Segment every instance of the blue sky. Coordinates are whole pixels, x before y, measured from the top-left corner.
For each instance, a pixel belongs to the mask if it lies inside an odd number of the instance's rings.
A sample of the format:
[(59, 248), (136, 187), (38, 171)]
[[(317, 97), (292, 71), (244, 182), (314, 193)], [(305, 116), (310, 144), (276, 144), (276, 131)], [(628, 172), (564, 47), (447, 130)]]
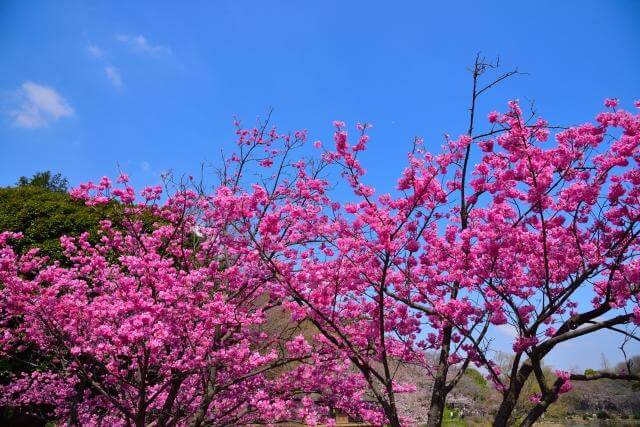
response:
[[(504, 107), (508, 99), (534, 100), (539, 114), (556, 124), (573, 124), (590, 120), (601, 108), (604, 97), (619, 97), (626, 108), (640, 96), (640, 1), (580, 1), (502, 2), (473, 2), (289, 1), (115, 2), (62, 1), (0, 2), (0, 185), (11, 185), (20, 176), (43, 170), (61, 171), (73, 184), (105, 175), (115, 175), (117, 163), (139, 184), (156, 183), (161, 172), (172, 168), (176, 173), (196, 173), (202, 161), (216, 163), (221, 149), (232, 149), (234, 114), (249, 124), (273, 107), (273, 121), (281, 129), (308, 128), (311, 139), (331, 140), (332, 120), (373, 122), (371, 145), (364, 158), (372, 185), (385, 192), (393, 188), (413, 136), (424, 136), (427, 147), (438, 149), (444, 132), (456, 135), (465, 131), (470, 88), (468, 68), (478, 51), (490, 58), (500, 57), (506, 69), (516, 67), (530, 74), (510, 80), (481, 100), (480, 115)], [(617, 359), (611, 335), (602, 334), (565, 347), (549, 360), (561, 366), (599, 366), (601, 351), (612, 361)]]

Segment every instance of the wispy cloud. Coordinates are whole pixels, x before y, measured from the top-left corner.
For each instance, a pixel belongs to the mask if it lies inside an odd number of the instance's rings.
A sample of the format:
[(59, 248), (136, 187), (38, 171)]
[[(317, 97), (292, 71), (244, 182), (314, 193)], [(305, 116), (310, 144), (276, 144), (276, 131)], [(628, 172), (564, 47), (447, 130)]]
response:
[(98, 59), (102, 59), (104, 56), (105, 52), (98, 46), (94, 44), (90, 44), (87, 48), (87, 53), (94, 58)]
[[(158, 57), (164, 55), (171, 55), (171, 50), (169, 47), (157, 44), (152, 44), (142, 35), (120, 34), (116, 34), (115, 39), (127, 47), (128, 49), (137, 54)], [(113, 56), (112, 53), (106, 51), (95, 43), (90, 43), (86, 48), (87, 54), (102, 63), (105, 75), (113, 87), (117, 89), (122, 89), (123, 85), (123, 78), (120, 69), (114, 66), (109, 58)]]
[(118, 69), (112, 66), (106, 66), (105, 69), (106, 76), (115, 88), (121, 88), (123, 83), (121, 75)]
[(38, 84), (30, 81), (25, 81), (16, 92), (15, 107), (8, 112), (16, 126), (27, 128), (35, 128), (45, 126), (50, 123), (66, 117), (73, 117), (74, 111), (63, 96), (58, 93), (54, 88)]
[(155, 45), (151, 43), (142, 35), (116, 34), (116, 39), (127, 46), (128, 48), (137, 53), (155, 56), (171, 54), (171, 49), (168, 47), (160, 45)]
[(146, 161), (142, 161), (140, 164), (141, 169), (145, 172), (149, 172), (151, 170), (151, 166), (149, 162), (145, 160)]
[(87, 48), (87, 52), (90, 56), (106, 65), (104, 69), (105, 74), (110, 83), (117, 89), (121, 89), (123, 85), (122, 75), (119, 69), (112, 65), (106, 60), (105, 55), (105, 51), (96, 44), (90, 44)]

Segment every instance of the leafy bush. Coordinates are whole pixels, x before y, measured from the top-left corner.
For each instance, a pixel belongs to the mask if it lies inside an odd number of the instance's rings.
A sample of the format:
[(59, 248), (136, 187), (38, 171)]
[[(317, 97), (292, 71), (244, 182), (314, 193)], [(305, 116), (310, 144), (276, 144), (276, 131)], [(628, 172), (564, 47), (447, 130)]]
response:
[(0, 230), (7, 231), (21, 232), (25, 235), (18, 245), (17, 249), (23, 252), (33, 247), (39, 247), (41, 253), (55, 259), (61, 259), (62, 255), (59, 239), (62, 235), (78, 235), (85, 231), (94, 232), (100, 219), (98, 212), (87, 207), (81, 202), (73, 201), (68, 194), (50, 190), (46, 188), (34, 186), (20, 186), (11, 188), (0, 188)]
[(488, 386), (487, 385), (487, 381), (481, 373), (475, 369), (469, 367), (465, 373), (465, 374), (471, 378), (478, 385), (482, 387)]

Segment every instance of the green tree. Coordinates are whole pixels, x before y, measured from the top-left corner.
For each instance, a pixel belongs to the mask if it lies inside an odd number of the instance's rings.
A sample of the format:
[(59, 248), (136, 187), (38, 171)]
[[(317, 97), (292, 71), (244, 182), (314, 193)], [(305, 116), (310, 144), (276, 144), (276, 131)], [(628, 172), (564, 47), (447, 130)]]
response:
[(59, 173), (53, 174), (49, 171), (45, 171), (43, 172), (37, 172), (30, 178), (22, 176), (18, 179), (17, 186), (22, 187), (28, 186), (42, 188), (46, 189), (53, 192), (66, 193), (68, 189), (68, 180)]
[(76, 235), (86, 231), (95, 231), (102, 216), (101, 212), (87, 207), (81, 202), (74, 201), (66, 192), (61, 191), (62, 187), (61, 180), (47, 181), (36, 179), (38, 185), (20, 184), (16, 187), (0, 188), (0, 231), (22, 232), (25, 236), (17, 244), (18, 250), (23, 251), (33, 247), (41, 248), (41, 253), (56, 259), (61, 259), (61, 252), (59, 238), (64, 235)]

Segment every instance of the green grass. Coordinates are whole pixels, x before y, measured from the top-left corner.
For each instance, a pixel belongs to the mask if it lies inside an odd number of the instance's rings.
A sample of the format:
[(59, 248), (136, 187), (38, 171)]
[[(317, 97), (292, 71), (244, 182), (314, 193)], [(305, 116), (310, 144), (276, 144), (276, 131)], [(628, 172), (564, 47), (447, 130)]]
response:
[(442, 425), (442, 426), (447, 427), (464, 427), (468, 425), (461, 419), (444, 419)]

